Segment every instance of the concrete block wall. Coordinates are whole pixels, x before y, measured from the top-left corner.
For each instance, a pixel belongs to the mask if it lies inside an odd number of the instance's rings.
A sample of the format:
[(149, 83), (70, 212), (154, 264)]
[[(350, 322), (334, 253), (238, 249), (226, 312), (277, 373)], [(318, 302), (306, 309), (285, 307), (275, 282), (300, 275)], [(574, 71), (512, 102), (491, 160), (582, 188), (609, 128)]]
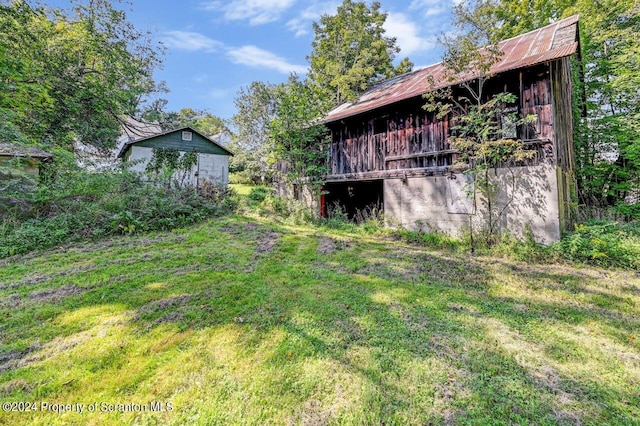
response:
[[(488, 225), (488, 213), (485, 196), (478, 193), (474, 204), (473, 196), (468, 185), (468, 178), (461, 173), (449, 176), (411, 177), (404, 179), (386, 179), (383, 186), (385, 218), (390, 226), (397, 225), (411, 230), (440, 231), (457, 237), (468, 230), (470, 214), (475, 229), (482, 229)], [(503, 211), (497, 223), (499, 230), (518, 237), (523, 236), (528, 226), (539, 243), (547, 244), (560, 239), (560, 223), (556, 167), (548, 164), (491, 171), (490, 179), (496, 189), (492, 195), (494, 218), (496, 212)]]

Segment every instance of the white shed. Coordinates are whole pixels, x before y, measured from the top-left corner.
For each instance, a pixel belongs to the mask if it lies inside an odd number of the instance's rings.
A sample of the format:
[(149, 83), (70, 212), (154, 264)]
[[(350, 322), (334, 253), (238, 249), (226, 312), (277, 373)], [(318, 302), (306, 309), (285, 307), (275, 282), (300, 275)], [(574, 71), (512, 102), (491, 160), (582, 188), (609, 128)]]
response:
[(186, 175), (181, 180), (183, 184), (190, 184), (200, 188), (205, 181), (227, 188), (228, 182), (229, 158), (233, 153), (191, 127), (185, 127), (180, 129), (145, 137), (128, 142), (121, 148), (118, 157), (131, 164), (130, 170), (137, 172), (144, 173), (153, 156), (154, 149), (164, 148), (177, 150), (181, 156), (189, 152), (197, 153), (197, 162), (191, 169), (186, 171)]

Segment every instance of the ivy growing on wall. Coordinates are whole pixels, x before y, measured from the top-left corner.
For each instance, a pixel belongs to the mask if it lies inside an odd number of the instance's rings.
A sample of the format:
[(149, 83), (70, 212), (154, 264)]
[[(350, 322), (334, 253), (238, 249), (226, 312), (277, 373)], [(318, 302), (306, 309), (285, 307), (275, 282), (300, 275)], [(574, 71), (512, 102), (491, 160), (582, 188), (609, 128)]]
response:
[(194, 151), (184, 153), (182, 157), (177, 149), (160, 147), (161, 148), (154, 148), (152, 152), (152, 157), (146, 167), (145, 172), (154, 179), (163, 178), (170, 182), (176, 179), (181, 186), (183, 184), (188, 172), (198, 163), (198, 153)]
[(152, 153), (152, 157), (146, 167), (145, 171), (149, 174), (156, 175), (160, 174), (164, 170), (168, 170), (172, 172), (178, 168), (180, 159), (180, 154), (177, 149), (167, 148), (160, 147), (162, 148), (153, 148)]

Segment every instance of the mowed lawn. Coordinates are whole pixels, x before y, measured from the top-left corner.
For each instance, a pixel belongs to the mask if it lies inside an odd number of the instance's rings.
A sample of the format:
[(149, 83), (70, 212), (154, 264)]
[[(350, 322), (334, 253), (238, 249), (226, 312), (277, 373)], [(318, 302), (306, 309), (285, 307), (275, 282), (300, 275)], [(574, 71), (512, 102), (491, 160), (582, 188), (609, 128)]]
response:
[(176, 232), (119, 238), (0, 260), (0, 424), (239, 424), (354, 424), (621, 425), (640, 424), (640, 278), (638, 273), (561, 265), (539, 265), (438, 251), (382, 235), (280, 224), (256, 218), (233, 216)]

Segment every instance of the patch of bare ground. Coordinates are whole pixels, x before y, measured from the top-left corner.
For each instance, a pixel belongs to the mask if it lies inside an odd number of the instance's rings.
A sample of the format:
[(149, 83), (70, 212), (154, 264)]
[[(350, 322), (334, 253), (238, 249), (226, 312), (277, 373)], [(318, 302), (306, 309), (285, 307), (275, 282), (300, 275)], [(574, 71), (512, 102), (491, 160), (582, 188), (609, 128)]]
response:
[(452, 408), (453, 402), (466, 398), (469, 393), (465, 385), (468, 374), (463, 370), (456, 369), (449, 372), (446, 379), (442, 382), (438, 382), (435, 386), (435, 400), (437, 405), (444, 408), (442, 413), (443, 417), (443, 424), (448, 425), (458, 424), (461, 417), (464, 417), (464, 412)]
[(320, 238), (317, 250), (318, 253), (324, 255), (328, 255), (332, 253), (336, 250), (336, 244), (334, 240), (329, 238)]
[(0, 385), (0, 397), (5, 397), (10, 395), (15, 392), (21, 392), (28, 393), (33, 390), (33, 386), (25, 380), (21, 379), (16, 379)]
[(244, 229), (248, 231), (255, 231), (258, 227), (258, 225), (254, 223), (248, 222), (244, 224)]
[(121, 248), (142, 247), (162, 243), (178, 243), (183, 241), (187, 238), (181, 235), (171, 234), (163, 234), (152, 237), (144, 237), (140, 238), (132, 237), (117, 237), (96, 242), (78, 243), (44, 251), (37, 250), (26, 254), (11, 256), (0, 260), (0, 267), (6, 266), (15, 262), (24, 262), (39, 257), (43, 255), (92, 253), (103, 250), (115, 248)]
[(22, 305), (23, 302), (19, 295), (15, 294), (9, 294), (11, 295), (1, 298), (0, 299), (0, 309), (13, 309), (17, 308)]
[(226, 224), (220, 228), (220, 231), (233, 235), (238, 236), (242, 235), (246, 233), (252, 233), (258, 230), (259, 226), (254, 223), (248, 222), (242, 225), (235, 223)]
[(84, 265), (68, 269), (62, 270), (58, 272), (48, 274), (34, 273), (19, 281), (7, 283), (0, 283), (0, 290), (8, 290), (15, 289), (27, 286), (32, 286), (58, 278), (70, 276), (78, 273), (85, 272), (95, 269), (97, 266), (93, 265)]
[(23, 350), (6, 350), (4, 351), (0, 350), (0, 373), (18, 368), (25, 364), (27, 356), (33, 352), (41, 348), (41, 344), (35, 344)]
[(322, 426), (330, 424), (332, 419), (335, 415), (333, 407), (324, 407), (321, 401), (311, 397), (302, 407), (299, 413), (294, 418), (290, 418), (287, 424), (292, 425), (317, 426)]
[(20, 368), (41, 360), (50, 358), (65, 351), (67, 351), (83, 343), (87, 342), (91, 337), (89, 332), (83, 332), (67, 337), (58, 337), (49, 342), (44, 345), (37, 343), (22, 351), (12, 352), (7, 352), (5, 356), (5, 361), (2, 360), (3, 356), (0, 352), (0, 373), (8, 370)]
[[(237, 237), (242, 237), (248, 240), (256, 240), (257, 242), (254, 251), (253, 261), (255, 261), (262, 256), (271, 252), (272, 252), (279, 239), (281, 234), (275, 231), (267, 229), (254, 223), (250, 222), (243, 225), (233, 223), (225, 225), (220, 228), (221, 231)], [(252, 263), (245, 268), (245, 272), (250, 272), (253, 267)]]
[(139, 319), (143, 316), (156, 313), (165, 310), (169, 308), (176, 308), (185, 304), (195, 296), (191, 294), (186, 295), (181, 295), (153, 301), (149, 303), (138, 308), (138, 312), (135, 319)]
[(172, 312), (160, 317), (156, 319), (149, 324), (149, 327), (154, 327), (162, 324), (181, 321), (184, 317), (184, 314), (176, 312)]
[(273, 250), (279, 239), (280, 233), (273, 231), (265, 231), (260, 235), (257, 246), (256, 244), (254, 259), (263, 254), (268, 254)]
[(543, 365), (533, 369), (532, 375), (537, 385), (545, 389), (554, 395), (551, 408), (554, 414), (556, 421), (560, 423), (569, 423), (577, 425), (582, 425), (581, 419), (584, 415), (580, 411), (575, 409), (577, 404), (573, 394), (563, 390), (563, 380), (553, 367), (547, 365)]
[(57, 288), (38, 290), (32, 292), (27, 296), (30, 301), (38, 303), (43, 303), (54, 302), (70, 296), (81, 294), (90, 289), (92, 287), (81, 287), (74, 285), (65, 285)]
[[(219, 295), (210, 291), (194, 294), (186, 294), (152, 301), (138, 308), (136, 313), (133, 317), (133, 321), (141, 321), (144, 329), (148, 330), (156, 326), (167, 323), (174, 323), (182, 321), (185, 317), (185, 306), (189, 309), (197, 309), (200, 311), (211, 311), (211, 307), (207, 303), (208, 300), (220, 297)], [(155, 314), (161, 314), (155, 318)]]

